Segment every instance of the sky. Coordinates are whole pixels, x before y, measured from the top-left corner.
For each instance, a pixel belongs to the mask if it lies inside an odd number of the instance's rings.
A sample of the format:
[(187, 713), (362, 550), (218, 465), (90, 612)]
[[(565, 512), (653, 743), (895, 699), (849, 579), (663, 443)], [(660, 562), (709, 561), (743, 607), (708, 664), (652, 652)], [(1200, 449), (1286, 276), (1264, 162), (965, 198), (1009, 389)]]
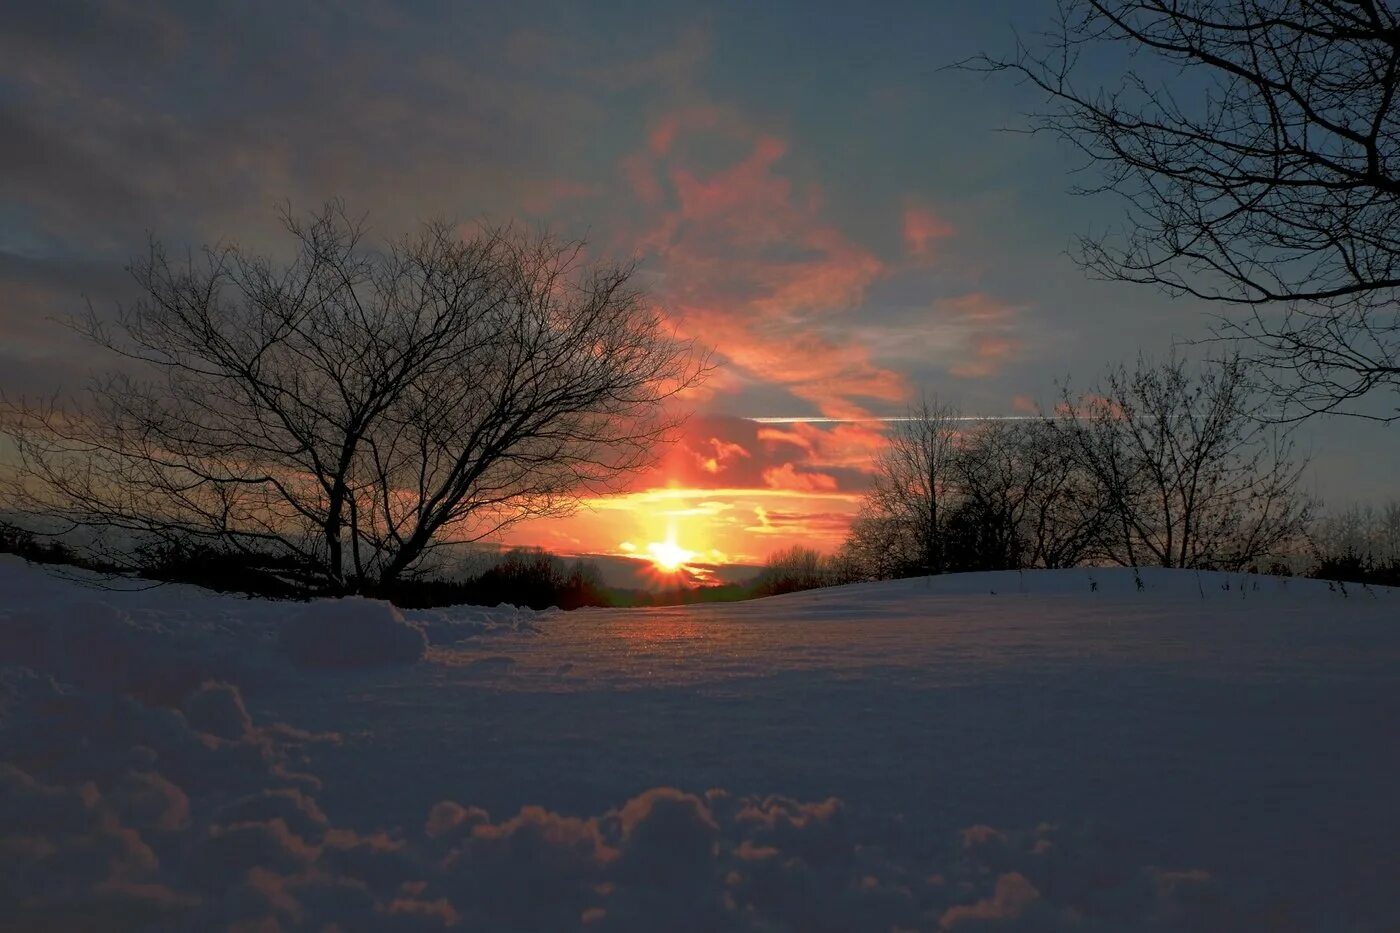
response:
[[(387, 237), (429, 218), (524, 222), (587, 238), (592, 256), (639, 259), (639, 278), (682, 333), (713, 349), (713, 375), (684, 401), (692, 414), (681, 435), (621, 496), (589, 501), (576, 516), (515, 526), (502, 542), (616, 556), (687, 552), (695, 562), (753, 563), (794, 544), (830, 550), (839, 545), (884, 439), (882, 422), (925, 391), (971, 415), (1023, 415), (1054, 404), (1057, 382), (1087, 388), (1105, 367), (1144, 353), (1160, 358), (1209, 334), (1214, 307), (1131, 286), (1089, 281), (1067, 255), (1075, 236), (1122, 222), (1115, 202), (1069, 195), (1078, 161), (1060, 142), (1018, 131), (1039, 101), (1027, 88), (946, 67), (1044, 25), (1048, 3), (882, 3), (876, 12), (841, 3), (475, 3), (167, 4), (104, 0), (24, 5), (7, 13), (0, 39), (0, 390), (13, 397), (75, 389), (100, 362), (51, 318), (132, 296), (122, 265), (154, 235), (171, 244), (235, 243), (276, 254), (287, 249), (274, 212), (282, 202), (307, 212), (336, 196)], [(1312, 458), (1307, 488), (1329, 505), (1389, 498), (1400, 453), (1400, 429), (1337, 419), (1304, 426), (1298, 448)], [(1112, 63), (1087, 62), (1088, 75), (1113, 80)]]

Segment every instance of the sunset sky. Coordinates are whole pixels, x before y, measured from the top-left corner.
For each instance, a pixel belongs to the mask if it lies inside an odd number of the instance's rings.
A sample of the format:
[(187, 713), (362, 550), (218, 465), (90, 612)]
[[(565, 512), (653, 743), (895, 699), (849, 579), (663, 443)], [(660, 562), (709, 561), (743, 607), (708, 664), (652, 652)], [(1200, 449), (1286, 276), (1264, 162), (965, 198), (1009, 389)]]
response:
[[(43, 394), (80, 385), (94, 360), (47, 318), (79, 309), (84, 294), (101, 307), (132, 294), (121, 265), (154, 233), (173, 244), (228, 240), (277, 251), (276, 204), (308, 210), (337, 195), (382, 234), (399, 234), (426, 217), (525, 221), (588, 238), (592, 255), (639, 258), (641, 279), (681, 333), (714, 348), (714, 374), (682, 402), (693, 414), (678, 442), (621, 497), (596, 500), (575, 517), (518, 526), (506, 539), (572, 553), (656, 555), (656, 547), (679, 549), (698, 562), (751, 563), (792, 544), (834, 549), (858, 503), (885, 425), (922, 388), (974, 415), (1021, 415), (1053, 402), (1056, 380), (1088, 384), (1107, 365), (1208, 334), (1210, 307), (1130, 287), (1089, 282), (1065, 254), (1076, 234), (1119, 222), (1115, 203), (1069, 196), (1075, 157), (1052, 139), (1011, 133), (1037, 99), (1012, 83), (945, 70), (945, 65), (1038, 28), (1052, 5), (1038, 2), (880, 4), (877, 14), (843, 3), (625, 4), (508, 2), (465, 4), (330, 3), (292, 14), (283, 3), (220, 4), (64, 3), (7, 12), (0, 49), (0, 391)], [(1308, 426), (1300, 441), (1315, 460), (1308, 488), (1334, 503), (1389, 496), (1400, 434), (1344, 421)]]

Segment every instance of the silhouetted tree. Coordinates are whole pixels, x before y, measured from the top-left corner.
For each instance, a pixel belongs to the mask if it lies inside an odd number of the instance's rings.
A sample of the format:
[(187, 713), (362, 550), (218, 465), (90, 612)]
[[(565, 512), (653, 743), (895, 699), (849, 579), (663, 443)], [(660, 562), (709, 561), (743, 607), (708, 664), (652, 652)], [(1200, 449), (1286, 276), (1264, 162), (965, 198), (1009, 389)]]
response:
[(126, 368), (95, 381), (82, 401), (6, 407), (4, 426), (18, 448), (22, 470), (9, 492), (24, 509), (129, 539), (191, 545), (239, 556), (244, 567), (282, 573), (290, 562), (313, 585), (343, 592), (383, 586), (410, 572), (446, 539), (476, 540), (524, 517), (557, 514), (650, 460), (656, 443), (674, 423), (660, 405), (701, 376), (705, 364), (689, 344), (675, 340), (659, 310), (633, 284), (633, 266), (584, 262), (581, 243), (490, 228), (463, 239), (452, 225), (436, 222), (377, 251), (366, 246), (364, 227), (333, 203), (305, 222), (284, 214), (296, 253), (286, 266), (228, 245), (176, 263), (158, 243), (130, 269), (144, 296), (108, 323), (91, 310), (72, 325), (95, 344), (126, 361)]
[(795, 546), (770, 555), (754, 584), (754, 591), (756, 596), (767, 596), (818, 588), (834, 584), (836, 580), (830, 559), (816, 550), (799, 546)]
[(1325, 578), (1396, 585), (1400, 583), (1400, 502), (1392, 501), (1380, 506), (1353, 506), (1319, 518), (1309, 531), (1315, 564), (1314, 575)]
[(1055, 417), (1017, 424), (1017, 452), (1023, 463), (1023, 499), (1020, 521), (1022, 531), (1024, 560), (1028, 567), (1059, 568), (1075, 566), (1092, 556), (1110, 519), (1110, 513), (1095, 477), (1077, 458), (1073, 437)]
[(568, 563), (543, 549), (523, 547), (511, 549), (484, 571), (462, 584), (463, 591), (472, 602), (490, 605), (504, 603), (538, 609), (554, 606), (564, 609), (605, 605), (609, 602), (597, 567), (580, 559)]
[(857, 535), (870, 537), (869, 549), (886, 551), (890, 563), (899, 568), (895, 575), (940, 573), (945, 567), (944, 530), (947, 503), (954, 492), (953, 471), (958, 421), (955, 411), (924, 396), (911, 408), (906, 419), (894, 423), (887, 447), (877, 457), (871, 488), (866, 498), (864, 522)]
[(838, 556), (844, 582), (852, 582), (901, 578), (919, 573), (920, 562), (907, 527), (891, 516), (879, 513), (867, 498), (851, 524)]
[[(1099, 181), (1077, 190), (1119, 194), (1128, 210), (1121, 234), (1081, 239), (1081, 261), (1094, 274), (1243, 306), (1247, 312), (1227, 320), (1224, 333), (1244, 337), (1276, 395), (1288, 402), (1287, 417), (1335, 411), (1400, 419), (1400, 406), (1378, 414), (1350, 404), (1380, 387), (1400, 388), (1400, 237), (1400, 13), (1386, 2), (1326, 0), (1060, 0), (1058, 25), (1005, 58), (977, 57), (967, 67), (1017, 73), (1049, 96), (1036, 126), (1066, 139), (1102, 171)], [(1109, 86), (1082, 82), (1082, 64), (1111, 62), (1120, 78)]]
[(965, 431), (953, 462), (958, 495), (956, 540), (950, 544), (950, 569), (999, 569), (1073, 566), (1085, 557), (1100, 537), (1106, 511), (1090, 475), (1077, 463), (1071, 443), (1047, 420), (1024, 421), (986, 420)]
[(1135, 370), (1117, 367), (1089, 395), (1078, 399), (1065, 390), (1059, 423), (1070, 433), (1080, 464), (1094, 477), (1110, 515), (1105, 531), (1103, 556), (1124, 565), (1240, 569), (1300, 537), (1308, 519), (1309, 506), (1296, 487), (1303, 465), (1292, 463), (1290, 442), (1258, 419), (1246, 363), (1234, 356), (1193, 375), (1180, 358), (1155, 366), (1140, 360)]

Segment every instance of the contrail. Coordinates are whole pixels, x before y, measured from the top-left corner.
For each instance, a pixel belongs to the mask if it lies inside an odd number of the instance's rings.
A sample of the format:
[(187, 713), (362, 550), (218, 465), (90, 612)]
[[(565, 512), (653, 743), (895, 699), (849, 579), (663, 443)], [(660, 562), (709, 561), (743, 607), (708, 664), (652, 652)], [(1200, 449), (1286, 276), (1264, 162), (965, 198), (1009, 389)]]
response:
[[(886, 423), (907, 422), (921, 420), (915, 417), (903, 416), (845, 418), (794, 416), (753, 416), (745, 419), (753, 422), (763, 424), (792, 424), (801, 423), (824, 424), (859, 423)], [(960, 415), (951, 417), (945, 420), (965, 422), (1008, 421), (1029, 421), (1040, 420), (1040, 416), (1030, 415)]]

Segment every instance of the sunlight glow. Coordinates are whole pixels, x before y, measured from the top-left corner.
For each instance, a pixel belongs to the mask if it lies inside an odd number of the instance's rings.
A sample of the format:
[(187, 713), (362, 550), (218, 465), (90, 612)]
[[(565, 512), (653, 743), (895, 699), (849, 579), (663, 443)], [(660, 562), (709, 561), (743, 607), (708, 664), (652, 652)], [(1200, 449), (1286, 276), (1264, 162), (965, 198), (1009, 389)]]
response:
[(653, 562), (659, 569), (669, 572), (675, 572), (681, 569), (696, 556), (695, 552), (681, 547), (676, 540), (676, 534), (674, 524), (668, 530), (666, 539), (661, 542), (652, 542), (647, 545), (647, 550)]

